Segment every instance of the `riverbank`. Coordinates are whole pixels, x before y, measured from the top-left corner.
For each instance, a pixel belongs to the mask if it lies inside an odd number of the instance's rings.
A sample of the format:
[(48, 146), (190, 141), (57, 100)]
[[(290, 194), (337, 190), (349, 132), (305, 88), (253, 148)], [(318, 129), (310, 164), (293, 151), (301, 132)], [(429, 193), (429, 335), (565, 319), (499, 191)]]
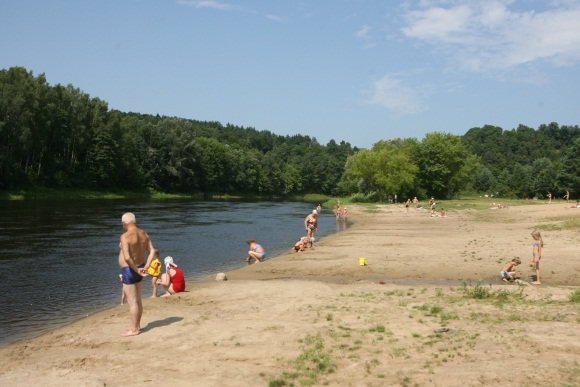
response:
[(177, 199), (207, 200), (226, 201), (238, 200), (245, 201), (289, 201), (313, 203), (323, 203), (331, 199), (328, 195), (308, 193), (308, 194), (284, 196), (276, 195), (236, 194), (216, 194), (205, 195), (202, 193), (174, 193), (160, 192), (152, 189), (148, 189), (143, 191), (107, 191), (80, 189), (64, 189), (42, 188), (31, 189), (10, 191), (0, 191), (0, 201), (29, 200), (71, 200), (86, 199), (91, 200), (95, 199), (104, 200), (135, 199), (149, 199), (154, 200)]
[[(19, 342), (0, 349), (3, 366), (0, 370), (0, 385), (135, 385), (143, 383), (210, 386), (297, 385), (327, 384), (332, 385), (573, 385), (580, 384), (579, 341), (580, 305), (577, 301), (580, 286), (579, 239), (576, 229), (568, 229), (564, 224), (579, 217), (580, 211), (557, 204), (512, 207), (499, 210), (448, 210), (448, 218), (432, 218), (423, 210), (406, 212), (403, 206), (348, 207), (350, 216), (357, 221), (345, 231), (327, 237), (311, 251), (285, 254), (260, 264), (229, 272), (227, 282), (203, 281), (188, 292), (166, 299), (146, 299), (142, 334), (131, 339), (118, 336), (129, 322), (126, 306), (118, 306), (32, 340)], [(497, 278), (503, 262), (518, 254), (524, 263), (519, 269), (525, 278), (532, 274), (527, 264), (531, 251), (530, 231), (537, 227), (544, 229), (545, 250), (542, 260), (542, 287), (505, 285)], [(366, 257), (367, 266), (359, 266), (359, 257)]]

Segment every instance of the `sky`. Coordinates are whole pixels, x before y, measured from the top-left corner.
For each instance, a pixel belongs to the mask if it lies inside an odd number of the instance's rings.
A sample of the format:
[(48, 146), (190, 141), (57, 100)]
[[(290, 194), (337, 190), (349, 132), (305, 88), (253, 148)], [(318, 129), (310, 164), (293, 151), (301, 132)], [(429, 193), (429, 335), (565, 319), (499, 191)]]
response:
[(522, 124), (536, 129), (540, 124), (580, 125), (580, 0), (289, 0), (0, 0), (0, 70), (22, 65), (36, 76), (43, 73), (50, 84), (73, 85), (93, 97), (106, 101), (111, 109), (233, 124), (283, 135), (304, 134), (315, 138), (324, 145), (331, 139), (347, 141), (359, 147), (369, 147), (377, 141), (401, 137), (421, 139), (427, 133), (437, 131), (461, 135), (474, 126), (494, 125), (510, 130)]

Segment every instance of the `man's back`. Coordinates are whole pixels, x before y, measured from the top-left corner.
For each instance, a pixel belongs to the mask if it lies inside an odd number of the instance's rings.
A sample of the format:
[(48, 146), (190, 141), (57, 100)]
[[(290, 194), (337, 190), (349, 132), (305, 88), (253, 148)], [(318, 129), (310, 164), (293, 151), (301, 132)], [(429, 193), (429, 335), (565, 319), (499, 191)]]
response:
[(146, 251), (149, 251), (150, 240), (146, 232), (135, 225), (131, 225), (131, 226), (127, 228), (126, 232), (122, 234), (121, 239), (121, 243), (122, 247), (126, 247), (130, 256), (134, 261), (136, 265), (141, 265), (144, 261), (144, 256)]

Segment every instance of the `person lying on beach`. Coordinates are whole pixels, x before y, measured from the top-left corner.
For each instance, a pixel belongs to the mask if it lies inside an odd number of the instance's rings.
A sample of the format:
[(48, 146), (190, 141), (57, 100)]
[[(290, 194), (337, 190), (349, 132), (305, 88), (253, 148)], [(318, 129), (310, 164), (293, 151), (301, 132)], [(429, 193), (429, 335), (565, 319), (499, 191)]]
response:
[(307, 236), (303, 236), (295, 243), (294, 248), (294, 249), (296, 252), (303, 251), (307, 248), (310, 242), (310, 238)]
[(262, 262), (264, 259), (266, 254), (264, 248), (254, 240), (248, 240), (247, 242), (249, 246), (248, 257), (244, 260), (249, 264), (251, 264), (253, 260), (256, 263)]
[(519, 278), (518, 277), (515, 270), (515, 267), (521, 264), (521, 260), (517, 257), (515, 257), (509, 262), (505, 264), (500, 272), (500, 277), (502, 281), (507, 282), (512, 282)]
[(183, 292), (185, 289), (185, 282), (184, 275), (182, 271), (174, 262), (172, 256), (167, 256), (164, 260), (166, 271), (157, 282), (157, 284), (163, 286), (165, 292), (161, 297), (167, 297), (177, 293)]

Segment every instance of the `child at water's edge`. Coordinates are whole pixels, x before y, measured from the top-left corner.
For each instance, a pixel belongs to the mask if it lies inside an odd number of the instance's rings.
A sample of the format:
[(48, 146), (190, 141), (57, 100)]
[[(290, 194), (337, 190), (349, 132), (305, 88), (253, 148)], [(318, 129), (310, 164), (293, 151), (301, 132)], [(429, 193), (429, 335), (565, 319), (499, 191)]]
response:
[(515, 257), (509, 262), (505, 264), (500, 272), (500, 277), (502, 281), (507, 282), (511, 282), (517, 279), (516, 273), (515, 271), (515, 267), (521, 264), (521, 260), (517, 257)]
[(154, 250), (154, 257), (148, 269), (147, 268), (147, 273), (151, 276), (152, 290), (152, 296), (153, 298), (157, 297), (157, 281), (161, 273), (161, 269), (162, 265), (159, 259), (160, 254), (158, 250)]
[(542, 237), (539, 231), (535, 230), (531, 233), (532, 238), (533, 238), (532, 259), (530, 263), (536, 272), (536, 279), (531, 284), (539, 285), (541, 284), (540, 277), (540, 260), (542, 255), (543, 241)]

